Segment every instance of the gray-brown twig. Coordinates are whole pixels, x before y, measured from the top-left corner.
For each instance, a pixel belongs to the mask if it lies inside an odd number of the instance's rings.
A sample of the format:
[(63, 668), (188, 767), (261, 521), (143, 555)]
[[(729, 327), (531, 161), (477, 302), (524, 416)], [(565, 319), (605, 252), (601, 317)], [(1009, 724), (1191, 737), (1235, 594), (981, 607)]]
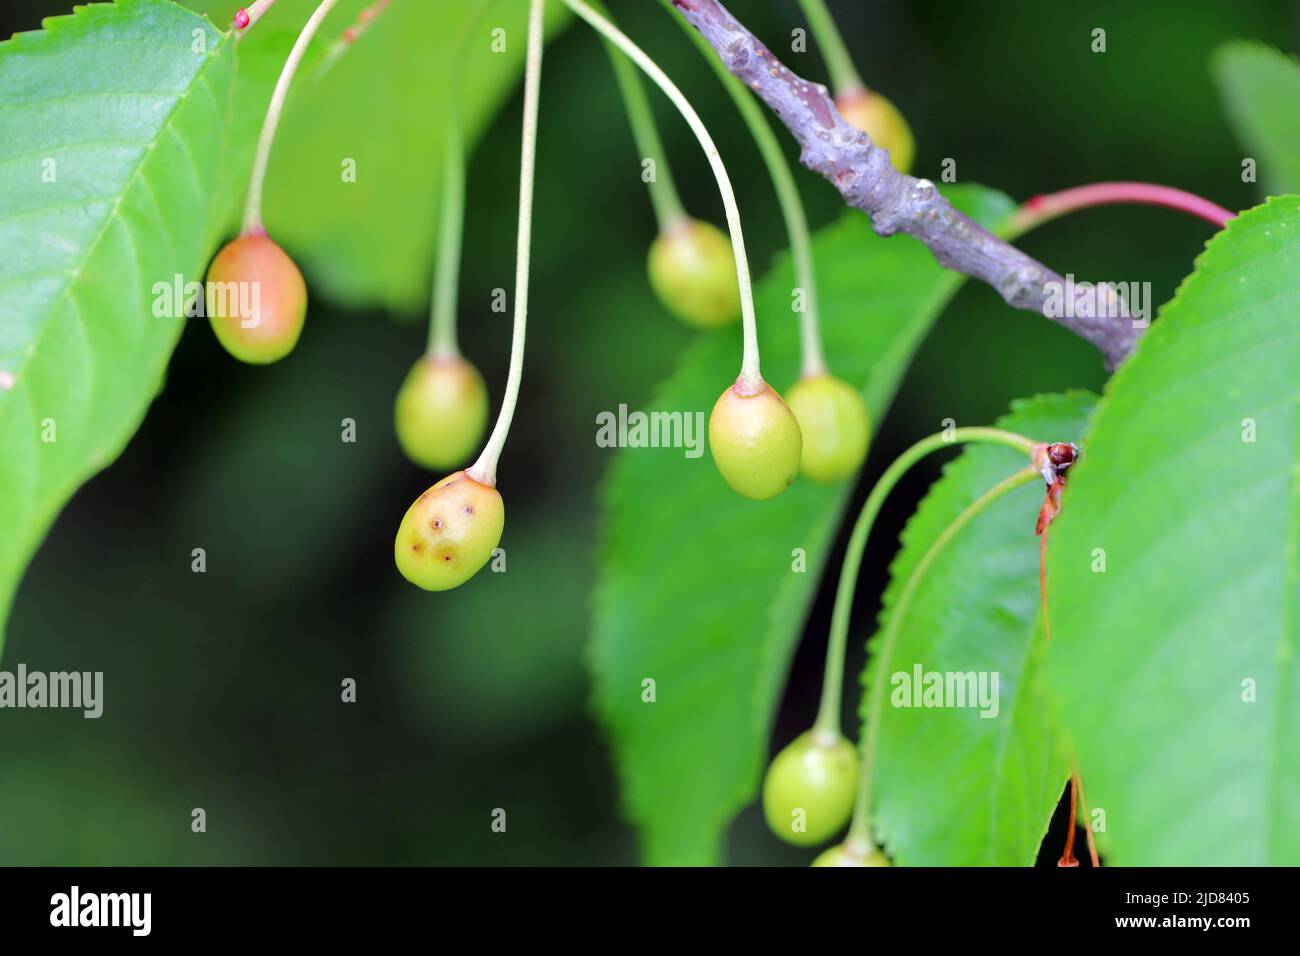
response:
[(901, 231), (923, 242), (941, 265), (988, 283), (1012, 306), (1045, 315), (1096, 346), (1112, 370), (1132, 352), (1139, 331), (1122, 300), (1109, 289), (1098, 295), (1098, 288), (1076, 286), (957, 211), (932, 183), (896, 171), (886, 150), (876, 147), (867, 135), (840, 117), (826, 88), (795, 75), (716, 0), (672, 0), (681, 13), (707, 40), (730, 71), (748, 86), (784, 123), (801, 147), (801, 163), (833, 183), (848, 205), (869, 214), (875, 232), (885, 237)]

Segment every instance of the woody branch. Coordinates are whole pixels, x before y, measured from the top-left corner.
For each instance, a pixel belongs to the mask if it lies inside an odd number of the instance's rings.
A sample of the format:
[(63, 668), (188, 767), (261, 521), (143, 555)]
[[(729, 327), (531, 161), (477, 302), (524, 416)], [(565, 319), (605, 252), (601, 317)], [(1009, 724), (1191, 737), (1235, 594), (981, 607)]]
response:
[(782, 121), (801, 147), (801, 163), (833, 184), (849, 206), (867, 213), (877, 234), (886, 237), (902, 231), (924, 243), (941, 265), (987, 283), (1014, 307), (1043, 314), (1098, 347), (1112, 370), (1131, 353), (1139, 331), (1121, 300), (1113, 294), (1098, 295), (1096, 289), (1075, 289), (1073, 308), (1048, 307), (1050, 302), (1059, 306), (1066, 281), (1061, 276), (958, 212), (932, 183), (898, 172), (892, 165), (887, 151), (874, 145), (868, 136), (841, 118), (826, 88), (795, 75), (716, 0), (671, 0), (686, 19), (705, 37), (731, 73), (745, 83)]

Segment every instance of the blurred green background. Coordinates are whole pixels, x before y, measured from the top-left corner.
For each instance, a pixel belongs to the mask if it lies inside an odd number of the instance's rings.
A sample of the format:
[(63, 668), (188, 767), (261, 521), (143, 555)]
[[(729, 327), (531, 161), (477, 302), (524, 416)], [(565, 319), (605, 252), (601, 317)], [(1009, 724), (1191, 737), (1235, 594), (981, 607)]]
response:
[[(73, 498), (30, 568), (13, 610), (2, 666), (105, 671), (105, 716), (94, 722), (68, 711), (3, 711), (0, 722), (0, 864), (630, 864), (636, 836), (620, 821), (614, 767), (589, 709), (584, 656), (599, 523), (595, 492), (613, 453), (594, 445), (596, 412), (644, 402), (691, 336), (651, 298), (643, 262), (655, 226), (604, 52), (588, 29), (573, 24), (548, 48), (544, 70), (529, 343), (522, 402), (499, 478), (508, 508), (506, 579), (484, 573), (457, 591), (432, 597), (407, 585), (392, 568), (391, 537), (406, 506), (432, 479), (402, 458), (391, 430), (391, 400), (424, 341), (423, 315), (340, 312), (316, 297), (299, 351), (272, 370), (235, 365), (200, 321), (186, 330), (160, 397), (124, 456)], [(917, 174), (938, 179), (942, 159), (955, 158), (958, 178), (1000, 188), (1016, 198), (1107, 178), (1149, 180), (1189, 189), (1235, 210), (1255, 203), (1205, 65), (1220, 41), (1241, 36), (1295, 50), (1298, 4), (1093, 3), (1087, 8), (995, 0), (963, 5), (930, 0), (831, 1), (865, 80), (894, 99), (917, 133)], [(987, 287), (967, 285), (930, 335), (878, 437), (857, 498), (897, 451), (950, 416), (967, 425), (991, 420), (1016, 396), (1104, 383), (1097, 354), (1041, 319), (1008, 310)], [(472, 155), (461, 296), (461, 342), (499, 400), (507, 362), (509, 316), (489, 311), (491, 289), (512, 286), (520, 106), (516, 90)], [(1151, 282), (1155, 303), (1168, 300), (1210, 232), (1205, 224), (1169, 211), (1133, 207), (1090, 211), (1044, 227), (1021, 244), (1044, 262), (1080, 278)], [(658, 3), (609, 0), (616, 17), (681, 84), (713, 131), (736, 184), (756, 272), (785, 245), (778, 207), (750, 139), (708, 67)], [(825, 581), (794, 668), (774, 740), (788, 741), (815, 707), (830, 599)], [(704, 159), (685, 125), (656, 97), (662, 128), (688, 208), (721, 223), (721, 207)], [(769, 837), (752, 807), (733, 827), (728, 854), (735, 864), (806, 862)], [(795, 0), (732, 0), (733, 13), (779, 50), (800, 21)], [(892, 540), (936, 470), (917, 471), (884, 516), (878, 540)], [(802, 170), (798, 177), (814, 227), (841, 214), (837, 193)], [(872, 619), (890, 553), (877, 548), (859, 581), (858, 623)], [(0, 12), (0, 35), (33, 28), (68, 2), (31, 2)], [(787, 60), (796, 71), (824, 78), (815, 49)], [(191, 3), (224, 25), (236, 3)], [(208, 833), (190, 833), (191, 808), (206, 808)], [(340, 703), (340, 680), (357, 680), (358, 703)], [(191, 549), (206, 548), (208, 573), (191, 574)], [(357, 420), (358, 442), (340, 442), (341, 419)], [(495, 807), (508, 811), (507, 834), (489, 831)], [(436, 115), (436, 104), (411, 103), (414, 123)], [(1107, 53), (1090, 52), (1093, 28), (1107, 30)]]

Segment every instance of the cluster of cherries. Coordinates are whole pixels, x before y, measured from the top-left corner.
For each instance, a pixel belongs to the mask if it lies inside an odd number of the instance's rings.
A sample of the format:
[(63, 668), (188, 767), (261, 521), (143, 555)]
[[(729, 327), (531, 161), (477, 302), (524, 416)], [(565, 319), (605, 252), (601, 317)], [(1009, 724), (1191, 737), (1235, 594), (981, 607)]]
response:
[[(842, 481), (857, 473), (867, 452), (872, 427), (860, 391), (821, 368), (806, 371), (783, 398), (758, 375), (743, 373), (716, 401), (709, 421), (709, 447), (720, 474), (735, 492), (754, 500), (772, 499), (792, 483), (799, 472), (821, 484)], [(291, 353), (302, 334), (307, 307), (306, 284), (292, 258), (267, 235), (260, 218), (260, 184), (284, 95), (305, 47), (333, 0), (324, 0), (302, 34), (283, 71), (268, 114), (243, 229), (211, 262), (207, 276), (210, 289), (229, 283), (255, 283), (259, 288), (259, 314), (206, 310), (218, 340), (237, 360), (270, 365)], [(504, 504), (496, 486), (495, 464), (500, 442), (494, 432), (489, 448), (472, 466), (454, 471), (424, 491), (407, 509), (393, 543), (396, 566), (406, 579), (426, 590), (441, 591), (460, 586), (485, 565), (499, 545), (504, 525)], [(406, 455), (420, 467), (441, 471), (464, 465), (483, 443), (489, 412), (488, 393), (480, 372), (454, 348), (432, 348), (414, 363), (397, 393), (394, 416), (397, 438)], [(846, 825), (853, 807), (859, 763), (855, 749), (841, 734), (824, 740), (815, 729), (799, 737), (776, 757), (765, 780), (763, 799), (768, 822), (777, 835), (800, 846), (823, 843)], [(647, 259), (650, 285), (667, 310), (692, 327), (711, 330), (737, 322), (742, 312), (736, 261), (728, 236), (709, 223), (685, 216), (662, 226)], [(887, 150), (900, 170), (909, 169), (914, 148), (910, 129), (893, 105), (880, 94), (857, 88), (835, 100), (841, 114)], [(889, 865), (875, 846), (857, 847), (852, 838), (820, 855), (815, 865)], [(234, 26), (244, 31), (253, 19), (241, 9)], [(791, 827), (794, 816), (806, 825)], [(384, 7), (382, 0), (366, 16)]]
[[(865, 457), (870, 437), (869, 415), (858, 390), (825, 371), (792, 384), (785, 399), (764, 382), (733, 384), (717, 400), (709, 421), (709, 447), (721, 475), (738, 494), (758, 500), (774, 497), (793, 482), (798, 472), (817, 482), (836, 482), (855, 474)], [(418, 496), (403, 518), (395, 542), (395, 562), (406, 579), (429, 591), (448, 590), (465, 582), (487, 563), (500, 541), (505, 511), (498, 489), (476, 478), (470, 469), (453, 472)], [(480, 372), (462, 356), (426, 354), (414, 364), (398, 392), (395, 409), (395, 432), (408, 458), (425, 469), (444, 469), (464, 464), (482, 442), (489, 411), (487, 390)], [(217, 339), (237, 360), (257, 364), (274, 363), (292, 352), (303, 330), (307, 306), (306, 283), (291, 257), (260, 228), (223, 246), (206, 274), (209, 284), (239, 282), (260, 284), (260, 314), (255, 323), (239, 312), (208, 313)], [(720, 230), (708, 223), (690, 218), (659, 235), (649, 249), (649, 282), (667, 310), (694, 327), (709, 329), (735, 323), (741, 308), (730, 242)], [(869, 110), (845, 105), (847, 119), (888, 125), (865, 128), (901, 160), (910, 160), (910, 131), (886, 98), (874, 93), (862, 102)]]

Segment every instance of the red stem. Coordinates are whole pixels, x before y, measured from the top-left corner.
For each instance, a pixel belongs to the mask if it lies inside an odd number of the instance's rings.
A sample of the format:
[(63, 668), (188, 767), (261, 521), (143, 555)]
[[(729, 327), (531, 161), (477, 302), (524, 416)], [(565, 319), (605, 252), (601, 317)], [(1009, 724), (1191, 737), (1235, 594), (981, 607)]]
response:
[(1075, 210), (1113, 204), (1138, 204), (1158, 206), (1178, 210), (1202, 219), (1222, 229), (1235, 214), (1214, 203), (1186, 191), (1161, 185), (1137, 182), (1104, 182), (1077, 187), (1050, 194), (1035, 196), (1026, 201), (1014, 218), (1018, 230), (1026, 229)]
[(1077, 773), (1072, 773), (1069, 787), (1070, 801), (1069, 820), (1065, 846), (1061, 857), (1058, 863), (1058, 867), (1075, 867), (1079, 865), (1073, 854), (1073, 848), (1075, 840), (1076, 818), (1076, 789), (1078, 781)]
[[(1085, 824), (1085, 831), (1091, 863), (1094, 868), (1100, 868), (1099, 857), (1095, 842), (1090, 819), (1086, 819)], [(1079, 801), (1086, 818), (1090, 813), (1081, 778), (1075, 768), (1073, 772), (1073, 779), (1077, 782)]]
[[(1047, 544), (1050, 525), (1058, 509), (1054, 510), (1051, 490), (1039, 518), (1040, 550), (1040, 593), (1046, 642), (1050, 642), (1051, 638), (1046, 571)], [(1065, 849), (1057, 865), (1063, 867), (1079, 866), (1073, 856), (1074, 834), (1077, 823), (1077, 804), (1082, 804), (1086, 817), (1088, 809), (1081, 779), (1078, 773), (1075, 759), (1072, 754), (1072, 769), (1070, 783), (1070, 804), (1069, 826)], [(1100, 867), (1099, 857), (1089, 820), (1085, 828), (1090, 859), (1093, 867)]]
[(1050, 642), (1051, 638), (1046, 573), (1046, 557), (1048, 529), (1045, 527), (1041, 536), (1040, 545), (1040, 594), (1046, 642)]

